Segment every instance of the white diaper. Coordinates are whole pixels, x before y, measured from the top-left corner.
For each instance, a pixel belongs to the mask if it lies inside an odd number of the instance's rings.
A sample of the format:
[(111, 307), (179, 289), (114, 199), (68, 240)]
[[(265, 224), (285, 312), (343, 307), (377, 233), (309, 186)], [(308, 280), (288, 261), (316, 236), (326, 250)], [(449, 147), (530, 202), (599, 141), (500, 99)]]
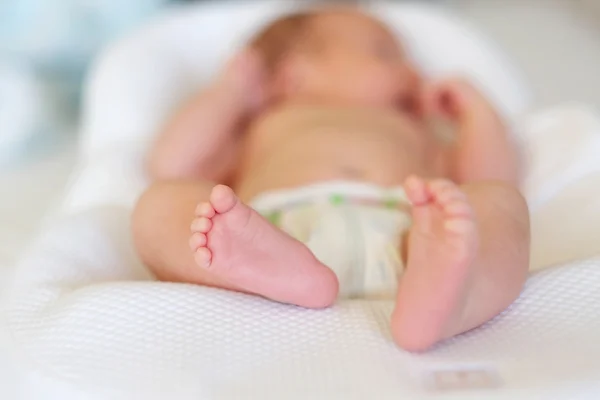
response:
[(259, 196), (252, 201), (252, 207), (290, 235), (306, 244), (320, 261), (331, 268), (337, 274), (340, 284), (340, 296), (346, 298), (357, 298), (380, 299), (393, 297), (396, 291), (398, 278), (404, 267), (400, 255), (401, 236), (409, 227), (411, 222), (409, 213), (410, 205), (402, 188), (388, 189), (369, 184), (352, 182), (326, 182), (305, 187), (266, 193)]

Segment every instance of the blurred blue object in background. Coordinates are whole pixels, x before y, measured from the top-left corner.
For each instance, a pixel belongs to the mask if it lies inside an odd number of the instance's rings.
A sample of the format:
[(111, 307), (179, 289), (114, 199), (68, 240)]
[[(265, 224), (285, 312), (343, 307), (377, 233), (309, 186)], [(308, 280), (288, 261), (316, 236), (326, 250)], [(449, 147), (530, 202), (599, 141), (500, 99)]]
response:
[(35, 71), (29, 65), (22, 61), (0, 62), (0, 168), (10, 166), (21, 160), (24, 155), (32, 155), (45, 148), (52, 142), (57, 142), (60, 132), (59, 127), (63, 125), (58, 119), (58, 113), (56, 108)]
[(66, 131), (71, 130), (76, 117), (82, 81), (89, 64), (98, 50), (108, 43), (136, 26), (172, 0), (5, 0), (0, 2), (0, 168), (25, 159), (63, 138)]

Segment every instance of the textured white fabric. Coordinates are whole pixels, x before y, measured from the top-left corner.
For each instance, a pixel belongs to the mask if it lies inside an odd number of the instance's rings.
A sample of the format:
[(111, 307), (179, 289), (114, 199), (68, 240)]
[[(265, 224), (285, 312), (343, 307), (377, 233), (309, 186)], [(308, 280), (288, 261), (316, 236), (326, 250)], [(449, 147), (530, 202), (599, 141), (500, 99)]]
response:
[[(192, 82), (204, 81), (245, 30), (247, 21), (281, 11), (270, 2), (237, 9), (224, 6), (219, 13), (208, 6), (177, 13), (114, 47), (100, 63), (90, 83), (85, 114), (81, 173), (77, 175), (61, 215), (51, 222), (20, 263), (12, 286), (7, 321), (23, 399), (244, 399), (396, 399), (401, 398), (488, 399), (594, 399), (600, 397), (600, 317), (600, 260), (592, 259), (546, 270), (533, 276), (520, 300), (494, 321), (481, 328), (450, 341), (423, 355), (411, 355), (394, 348), (389, 336), (388, 321), (392, 303), (386, 302), (345, 301), (326, 311), (308, 311), (247, 296), (193, 286), (154, 282), (134, 254), (129, 237), (129, 219), (132, 203), (145, 184), (140, 162), (146, 143)], [(402, 12), (403, 25), (415, 33), (414, 43), (425, 37), (443, 47), (421, 48), (433, 61), (448, 45), (457, 44), (459, 57), (474, 65), (492, 90), (495, 81), (504, 83), (494, 92), (505, 110), (521, 111), (527, 96), (513, 76), (511, 67), (477, 35), (444, 14), (419, 6), (386, 5), (386, 18)], [(436, 391), (435, 378), (450, 386), (458, 371), (485, 377), (499, 387), (483, 391)], [(556, 215), (539, 226), (556, 231)], [(415, 34), (420, 27), (431, 29), (428, 35)], [(206, 51), (210, 48), (216, 51), (208, 58)]]
[(27, 385), (36, 396), (30, 398), (51, 399), (36, 392), (52, 388), (62, 396), (56, 399), (135, 399), (299, 399), (432, 398), (437, 393), (427, 390), (428, 379), (437, 371), (477, 368), (499, 375), (501, 388), (482, 392), (459, 392), (440, 398), (565, 399), (593, 399), (600, 393), (600, 317), (600, 259), (550, 269), (531, 278), (519, 302), (490, 324), (453, 340), (424, 355), (410, 355), (395, 348), (389, 337), (388, 319), (393, 303), (346, 301), (327, 311), (310, 311), (272, 303), (258, 298), (198, 287), (150, 282), (131, 250), (127, 228), (129, 209), (112, 207), (92, 210), (63, 220), (43, 235), (20, 266), (16, 297), (10, 309), (9, 321), (21, 355), (25, 355), (31, 372), (37, 372), (54, 385)]

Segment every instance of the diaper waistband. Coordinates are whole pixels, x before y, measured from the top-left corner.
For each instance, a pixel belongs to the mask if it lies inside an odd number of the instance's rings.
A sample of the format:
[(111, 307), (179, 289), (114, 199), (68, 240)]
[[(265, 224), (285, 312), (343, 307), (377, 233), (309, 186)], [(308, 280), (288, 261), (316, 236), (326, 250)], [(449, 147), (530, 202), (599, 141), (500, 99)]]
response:
[(387, 188), (368, 183), (348, 181), (327, 181), (297, 188), (271, 191), (258, 195), (250, 202), (252, 207), (258, 211), (272, 211), (278, 209), (285, 209), (307, 204), (329, 204), (334, 205), (353, 204), (394, 209), (410, 208), (410, 203), (402, 187)]

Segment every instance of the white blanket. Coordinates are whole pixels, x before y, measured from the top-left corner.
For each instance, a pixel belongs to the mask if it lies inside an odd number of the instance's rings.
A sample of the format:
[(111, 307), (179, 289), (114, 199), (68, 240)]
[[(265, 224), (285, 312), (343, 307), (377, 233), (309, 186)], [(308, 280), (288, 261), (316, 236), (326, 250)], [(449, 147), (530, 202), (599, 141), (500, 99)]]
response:
[[(525, 399), (538, 398), (569, 399), (600, 395), (600, 316), (600, 259), (591, 259), (555, 267), (532, 276), (520, 300), (488, 325), (442, 344), (426, 355), (411, 355), (396, 349), (389, 337), (388, 320), (393, 304), (388, 302), (345, 301), (326, 311), (309, 311), (273, 303), (253, 297), (193, 286), (155, 283), (136, 258), (129, 239), (129, 208), (109, 205), (62, 218), (51, 224), (21, 263), (8, 316), (12, 334), (26, 384), (19, 387), (27, 398), (57, 399), (136, 398), (156, 399), (313, 398), (369, 399), (375, 392), (378, 398), (480, 398)], [(569, 133), (588, 138), (588, 147), (597, 142), (595, 127), (600, 121), (579, 108), (556, 110), (530, 119), (525, 126), (538, 128), (525, 137), (553, 141), (562, 136), (556, 128), (569, 121)], [(578, 144), (566, 142), (552, 150), (549, 145), (533, 153), (535, 180), (531, 174), (528, 184), (532, 199), (545, 199), (547, 191), (537, 190), (550, 174), (558, 177), (563, 172), (534, 166), (547, 157), (560, 165), (560, 154), (572, 154)], [(584, 157), (575, 157), (569, 165), (573, 168), (579, 164), (582, 179), (565, 186), (562, 198), (568, 198), (573, 187), (589, 199), (598, 193), (600, 178)], [(551, 230), (564, 240), (559, 230), (566, 224), (551, 213), (555, 198), (534, 211), (534, 234)], [(569, 207), (561, 215), (571, 210), (582, 218), (597, 218), (597, 208)], [(588, 230), (570, 239), (584, 239), (592, 232)], [(580, 186), (586, 179), (595, 179), (595, 185)], [(472, 389), (482, 382), (494, 388)], [(578, 251), (591, 253), (595, 247), (582, 248)], [(541, 211), (549, 213), (544, 221)], [(538, 251), (548, 251), (545, 244)], [(554, 250), (557, 258), (565, 256)]]

